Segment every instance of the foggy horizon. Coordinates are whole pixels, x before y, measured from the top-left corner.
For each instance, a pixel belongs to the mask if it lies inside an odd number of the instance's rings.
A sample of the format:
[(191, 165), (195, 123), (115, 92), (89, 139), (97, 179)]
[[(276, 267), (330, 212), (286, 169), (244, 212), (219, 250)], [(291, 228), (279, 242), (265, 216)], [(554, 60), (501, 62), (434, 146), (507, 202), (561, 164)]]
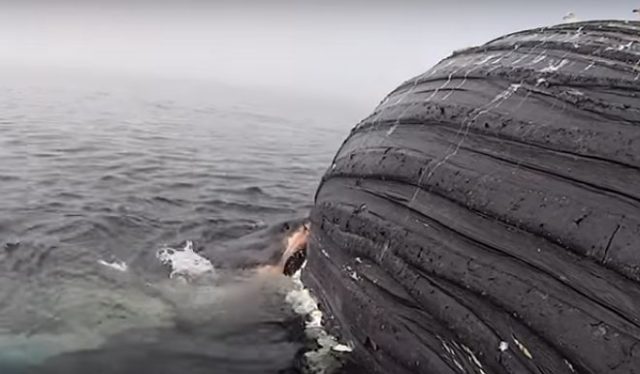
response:
[(0, 66), (5, 72), (30, 70), (78, 72), (148, 77), (154, 76), (178, 80), (211, 81), (233, 86), (263, 89), (312, 97), (323, 96), (362, 108), (372, 109), (385, 95), (403, 81), (426, 70), (455, 50), (480, 44), (503, 34), (533, 27), (562, 23), (562, 17), (568, 12), (574, 12), (580, 20), (617, 18), (634, 19), (631, 9), (640, 6), (635, 0), (603, 4), (597, 1), (543, 1), (525, 5), (503, 1), (494, 1), (482, 4), (461, 1), (439, 2), (402, 1), (397, 3), (352, 1), (314, 4), (289, 1), (261, 2), (147, 2), (65, 2), (25, 1), (18, 3), (0, 2)]

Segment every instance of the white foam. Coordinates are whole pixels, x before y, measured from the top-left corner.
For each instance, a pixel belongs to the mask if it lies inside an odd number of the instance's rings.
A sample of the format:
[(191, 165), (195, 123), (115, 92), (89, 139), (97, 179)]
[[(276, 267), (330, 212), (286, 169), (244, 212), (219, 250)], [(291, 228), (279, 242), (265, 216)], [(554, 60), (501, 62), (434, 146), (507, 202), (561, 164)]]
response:
[(102, 260), (98, 260), (98, 263), (104, 266), (118, 271), (125, 272), (129, 269), (128, 268), (127, 264), (123, 261), (114, 260), (113, 262), (108, 262), (104, 260), (100, 259)]
[(292, 308), (297, 314), (304, 315), (308, 315), (314, 312), (319, 312), (321, 317), (321, 312), (317, 308), (317, 304), (311, 295), (308, 289), (303, 288), (301, 289), (295, 289), (291, 291), (287, 294), (285, 298), (286, 302), (290, 304)]
[(343, 344), (338, 341), (337, 338), (329, 334), (322, 325), (322, 320), (323, 314), (319, 307), (317, 302), (311, 293), (304, 285), (301, 280), (301, 273), (306, 265), (306, 261), (299, 270), (292, 276), (293, 284), (293, 289), (287, 293), (285, 300), (297, 314), (306, 316), (305, 331), (307, 338), (315, 340), (318, 346), (316, 350), (305, 352), (305, 359), (310, 373), (319, 374), (324, 374), (328, 373), (330, 368), (334, 366), (334, 361), (336, 358), (332, 353), (344, 354), (352, 351), (353, 347), (349, 344)]
[(178, 277), (191, 278), (214, 272), (214, 268), (210, 261), (193, 251), (193, 244), (191, 241), (187, 241), (184, 248), (180, 250), (168, 247), (164, 247), (157, 251), (156, 256), (161, 263), (170, 266), (172, 270), (169, 276), (171, 278)]

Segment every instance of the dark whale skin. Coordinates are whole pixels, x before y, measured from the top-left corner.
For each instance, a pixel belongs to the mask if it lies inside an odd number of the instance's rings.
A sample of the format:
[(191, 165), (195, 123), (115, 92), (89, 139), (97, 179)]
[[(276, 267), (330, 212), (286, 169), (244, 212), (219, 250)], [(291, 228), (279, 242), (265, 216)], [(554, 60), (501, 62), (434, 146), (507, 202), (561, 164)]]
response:
[(619, 374), (640, 373), (640, 22), (594, 21), (528, 30), (501, 37), (481, 46), (460, 51), (392, 91), (371, 115), (358, 124), (343, 143), (318, 188), (312, 213), (308, 260), (302, 279), (314, 292), (327, 316), (324, 321), (332, 332), (355, 347), (350, 358), (368, 373), (606, 373)]

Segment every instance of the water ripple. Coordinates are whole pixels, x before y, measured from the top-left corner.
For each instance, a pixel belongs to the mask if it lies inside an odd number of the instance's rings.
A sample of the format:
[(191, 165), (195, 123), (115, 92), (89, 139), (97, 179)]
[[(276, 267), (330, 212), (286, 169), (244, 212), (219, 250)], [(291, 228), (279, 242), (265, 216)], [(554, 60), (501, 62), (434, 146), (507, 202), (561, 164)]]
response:
[[(206, 95), (177, 100), (148, 97), (124, 97), (122, 93), (91, 89), (85, 93), (61, 89), (53, 90), (26, 88), (0, 91), (0, 255), (0, 373), (9, 358), (15, 363), (47, 363), (46, 367), (73, 374), (75, 361), (86, 373), (105, 361), (134, 365), (153, 353), (157, 367), (201, 364), (228, 373), (274, 372), (290, 369), (300, 344), (288, 335), (292, 323), (277, 284), (266, 292), (267, 281), (231, 288), (210, 284), (194, 287), (170, 281), (154, 254), (157, 248), (193, 240), (212, 254), (223, 250), (230, 241), (267, 229), (271, 224), (308, 211), (318, 180), (344, 134), (310, 130), (305, 123), (266, 114), (247, 105), (225, 108), (222, 101)], [(127, 264), (126, 271), (117, 271), (103, 264)]]

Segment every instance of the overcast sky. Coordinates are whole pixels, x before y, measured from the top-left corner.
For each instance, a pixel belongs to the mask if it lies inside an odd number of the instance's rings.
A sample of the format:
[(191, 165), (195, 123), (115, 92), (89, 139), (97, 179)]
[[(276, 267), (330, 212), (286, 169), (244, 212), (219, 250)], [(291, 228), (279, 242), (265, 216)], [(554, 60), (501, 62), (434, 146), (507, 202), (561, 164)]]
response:
[(499, 35), (525, 28), (560, 23), (567, 12), (572, 11), (581, 19), (635, 19), (631, 9), (640, 7), (640, 0), (604, 0), (472, 1), (449, 0), (437, 1), (269, 1), (66, 1), (1, 1), (0, 6), (0, 69), (12, 66), (54, 69), (58, 67), (166, 76), (176, 78), (209, 79), (240, 86), (259, 86), (293, 92), (320, 94), (373, 106), (388, 92), (404, 80), (425, 70), (455, 49), (479, 44)]

